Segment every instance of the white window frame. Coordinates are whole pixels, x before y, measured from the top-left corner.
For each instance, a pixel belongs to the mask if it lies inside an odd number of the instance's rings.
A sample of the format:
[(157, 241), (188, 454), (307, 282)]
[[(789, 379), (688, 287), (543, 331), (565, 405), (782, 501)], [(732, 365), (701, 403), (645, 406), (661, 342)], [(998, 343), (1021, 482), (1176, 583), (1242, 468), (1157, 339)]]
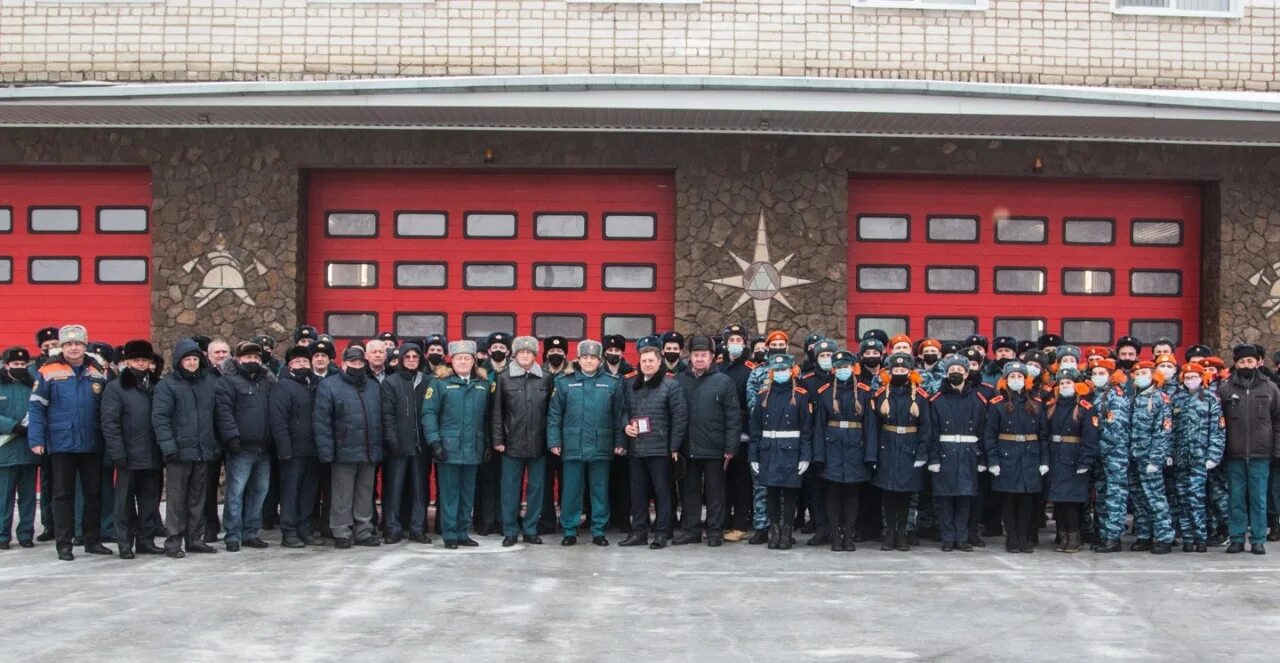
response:
[(1172, 6), (1178, 0), (1167, 0), (1171, 7), (1143, 7), (1121, 6), (1118, 0), (1111, 0), (1111, 10), (1113, 14), (1122, 15), (1150, 16), (1185, 17), (1232, 18), (1242, 18), (1244, 0), (1230, 0), (1230, 9), (1224, 12), (1197, 10), (1191, 10), (1179, 9)]
[(936, 10), (978, 12), (985, 12), (989, 7), (989, 0), (972, 0), (972, 6), (965, 6), (948, 3), (940, 3), (933, 0), (851, 0), (852, 8), (865, 8), (898, 9), (919, 10)]

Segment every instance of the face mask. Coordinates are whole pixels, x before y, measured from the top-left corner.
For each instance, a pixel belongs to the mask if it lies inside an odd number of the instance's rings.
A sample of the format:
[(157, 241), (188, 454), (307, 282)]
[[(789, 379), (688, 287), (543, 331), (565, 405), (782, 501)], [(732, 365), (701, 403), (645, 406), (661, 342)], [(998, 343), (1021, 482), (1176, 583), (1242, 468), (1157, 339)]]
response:
[(614, 366), (618, 365), (620, 363), (622, 356), (618, 355), (611, 354), (605, 356), (605, 360), (609, 365)]
[(1059, 396), (1066, 398), (1072, 397), (1076, 395), (1074, 385), (1061, 384), (1058, 388)]
[(757, 351), (752, 353), (752, 359), (753, 363), (760, 364), (764, 362), (766, 357), (765, 353), (762, 351)]
[(741, 356), (745, 350), (745, 346), (741, 344), (728, 344), (727, 347), (728, 356), (735, 360)]
[(1075, 370), (1078, 368), (1078, 364), (1074, 358), (1062, 359), (1059, 365), (1059, 369), (1068, 369)]
[(851, 367), (836, 368), (834, 372), (837, 379), (841, 381), (847, 381), (851, 379), (853, 371)]
[(1012, 360), (1008, 358), (1002, 358), (994, 360), (994, 364), (1001, 369)]
[(363, 368), (348, 367), (345, 370), (346, 375), (353, 378), (362, 378), (365, 374), (365, 369)]
[(783, 354), (787, 351), (784, 349), (775, 349), (771, 348), (767, 350), (767, 355), (771, 357), (774, 356), (778, 356)]
[(1036, 379), (1041, 373), (1041, 369), (1034, 365), (1030, 364), (1027, 366), (1031, 379)]
[(131, 368), (126, 369), (136, 380), (142, 381), (146, 380), (150, 375), (149, 371), (135, 369)]
[(426, 358), (429, 364), (433, 366), (438, 366), (443, 363), (443, 355), (435, 354), (429, 354)]
[(549, 356), (547, 360), (549, 365), (554, 368), (558, 368), (564, 363), (565, 359), (564, 355), (555, 354)]
[(1234, 371), (1235, 374), (1240, 376), (1243, 380), (1251, 380), (1254, 376), (1256, 372), (1256, 368), (1245, 368), (1236, 368)]
[(779, 371), (773, 373), (773, 381), (778, 384), (784, 384), (790, 381), (791, 377), (790, 371)]
[(967, 374), (957, 373), (949, 373), (947, 376), (948, 383), (959, 388), (964, 383), (967, 377)]
[(925, 353), (922, 355), (922, 359), (925, 364), (930, 366), (939, 361), (940, 357), (938, 354), (930, 352), (931, 353)]
[(494, 351), (489, 353), (489, 358), (495, 363), (501, 363), (505, 361), (507, 357), (507, 353), (503, 351)]
[(881, 364), (882, 358), (877, 356), (871, 357), (864, 357), (861, 359), (861, 363), (868, 368), (873, 369), (879, 367)]
[(1140, 389), (1145, 389), (1150, 386), (1152, 382), (1152, 378), (1146, 375), (1134, 377), (1134, 382), (1136, 387)]
[(298, 379), (302, 379), (307, 377), (313, 371), (309, 368), (300, 368), (296, 369), (289, 369), (292, 376)]
[(1176, 369), (1169, 367), (1161, 367), (1157, 370), (1159, 370), (1166, 381), (1170, 381), (1174, 378), (1176, 373)]
[(678, 352), (663, 352), (663, 357), (665, 361), (669, 364), (676, 364), (680, 359), (682, 355)]
[(1005, 382), (1010, 391), (1015, 392), (1021, 392), (1025, 385), (1025, 381), (1024, 378), (1010, 378)]
[(1109, 384), (1110, 380), (1109, 376), (1105, 375), (1092, 375), (1091, 380), (1094, 386), (1099, 389), (1105, 388)]
[(908, 377), (907, 375), (897, 374), (893, 374), (890, 378), (890, 382), (891, 386), (899, 387), (904, 385), (907, 383)]
[(251, 378), (256, 377), (262, 368), (260, 364), (248, 363), (250, 364), (241, 364), (241, 369), (245, 374), (247, 376)]
[(1193, 376), (1185, 379), (1183, 383), (1189, 391), (1196, 391), (1201, 387), (1202, 379), (1198, 376)]
[(822, 370), (827, 371), (831, 370), (832, 362), (832, 358), (822, 357), (817, 360), (817, 364)]
[(1133, 359), (1118, 359), (1117, 362), (1117, 366), (1121, 369), (1127, 371), (1131, 370), (1137, 362)]

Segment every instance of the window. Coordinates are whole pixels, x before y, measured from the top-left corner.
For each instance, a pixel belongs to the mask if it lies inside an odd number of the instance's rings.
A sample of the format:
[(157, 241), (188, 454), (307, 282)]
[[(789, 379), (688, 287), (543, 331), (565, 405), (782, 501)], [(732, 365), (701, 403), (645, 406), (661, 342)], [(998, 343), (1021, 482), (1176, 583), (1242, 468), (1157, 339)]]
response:
[(34, 284), (41, 283), (55, 284), (60, 283), (80, 283), (80, 259), (76, 257), (48, 257), (46, 258), (30, 258), (28, 271), (29, 277), (29, 282)]
[(326, 262), (326, 287), (333, 288), (375, 288), (377, 284), (377, 263), (367, 262)]
[(464, 288), (510, 289), (516, 287), (516, 266), (512, 263), (469, 263), (464, 266)]
[(74, 233), (79, 231), (80, 225), (79, 208), (31, 208), (29, 212), (29, 230), (33, 233)]
[(930, 216), (927, 221), (928, 228), (927, 233), (929, 242), (978, 242), (978, 219), (974, 217), (964, 217)]
[(907, 291), (909, 287), (909, 267), (904, 266), (859, 266), (857, 273), (857, 289), (861, 291)]
[(579, 264), (534, 264), (534, 289), (561, 289), (576, 290), (585, 289), (585, 265)]
[(1039, 268), (996, 267), (995, 272), (995, 292), (1001, 294), (1043, 294), (1046, 290), (1046, 270)]
[(1232, 18), (1242, 16), (1242, 0), (1112, 0), (1112, 13), (1181, 16), (1199, 16)]
[(561, 336), (571, 340), (579, 340), (585, 338), (585, 316), (569, 314), (533, 314), (533, 335), (538, 338), (544, 339), (550, 336)]
[(517, 218), (514, 213), (504, 212), (468, 212), (465, 216), (464, 235), (469, 238), (513, 238), (517, 236)]
[(1137, 296), (1178, 296), (1182, 295), (1181, 272), (1174, 270), (1165, 271), (1157, 270), (1130, 270), (1130, 294)]
[(396, 212), (396, 225), (395, 236), (404, 237), (442, 238), (447, 236), (447, 216), (446, 212), (419, 211), (409, 212)]
[(995, 318), (994, 323), (994, 336), (1007, 336), (1021, 340), (1034, 340), (1044, 333), (1045, 325), (1045, 319), (1029, 318)]
[(655, 316), (641, 315), (604, 315), (602, 319), (602, 335), (620, 335), (629, 340), (634, 340), (653, 334), (655, 329)]
[(1114, 221), (1109, 219), (1065, 219), (1063, 229), (1063, 242), (1069, 244), (1108, 245), (1113, 244), (1115, 239), (1114, 230)]
[(326, 235), (333, 237), (376, 237), (378, 233), (377, 216), (375, 212), (343, 211), (332, 211), (327, 213), (326, 220)]
[(1131, 243), (1135, 246), (1182, 246), (1182, 222), (1175, 220), (1134, 220), (1131, 229)]
[[(861, 339), (866, 332), (875, 329), (880, 329), (890, 336), (901, 334), (907, 334), (909, 329), (908, 318), (904, 316), (900, 317), (875, 317), (857, 316), (856, 321), (856, 333), (857, 339)], [(852, 340), (850, 346), (857, 346)]]
[(447, 284), (447, 267), (445, 263), (415, 263), (404, 262), (395, 264), (395, 288), (445, 288)]
[(372, 312), (331, 312), (326, 314), (325, 322), (326, 332), (336, 338), (371, 338), (377, 335), (377, 314)]
[(652, 265), (640, 265), (606, 264), (603, 268), (603, 289), (608, 290), (652, 290), (656, 288), (656, 267)]
[(1160, 338), (1168, 338), (1177, 346), (1182, 344), (1181, 335), (1181, 322), (1176, 320), (1131, 320), (1130, 325), (1130, 334), (1139, 339), (1153, 340)]
[(0, 283), (12, 283), (12, 257), (0, 257)]
[(396, 313), (394, 321), (394, 331), (401, 339), (420, 339), (433, 334), (447, 334), (447, 316), (442, 313), (431, 313), (407, 312), (405, 313)]
[(930, 338), (953, 340), (963, 339), (977, 332), (977, 318), (926, 318), (926, 326), (925, 335)]
[(988, 0), (852, 0), (852, 6), (856, 8), (924, 9), (963, 11), (985, 11), (988, 7)]
[(1076, 269), (1068, 268), (1063, 270), (1062, 293), (1068, 295), (1114, 295), (1114, 272), (1109, 269)]
[(1113, 338), (1113, 324), (1110, 320), (1064, 319), (1062, 323), (1062, 335), (1068, 343), (1079, 345), (1109, 345)]
[(146, 283), (148, 279), (148, 259), (139, 257), (98, 257), (96, 261), (96, 282), (107, 284), (139, 284)]
[(656, 216), (651, 214), (637, 214), (613, 213), (604, 215), (604, 238), (609, 239), (637, 240), (656, 239)]
[(144, 208), (98, 208), (96, 226), (98, 233), (145, 233), (148, 229), (148, 210)]
[(585, 214), (577, 213), (540, 213), (535, 215), (535, 238), (542, 239), (581, 239), (586, 237), (586, 230), (587, 218)]
[(1040, 244), (1047, 243), (1047, 219), (1040, 217), (1002, 217), (996, 219), (996, 241), (1000, 243), (1019, 243)]
[(12, 209), (8, 207), (0, 207), (0, 233), (8, 233), (12, 232)]
[(905, 241), (909, 239), (909, 217), (898, 215), (859, 215), (856, 220), (857, 228), (857, 240), (862, 241)]
[(977, 267), (926, 267), (926, 291), (931, 292), (965, 292), (969, 293), (977, 291)]
[(463, 319), (463, 334), (468, 338), (483, 338), (495, 332), (501, 332), (514, 335), (515, 331), (515, 314), (497, 314), (485, 313), (483, 314), (464, 314)]

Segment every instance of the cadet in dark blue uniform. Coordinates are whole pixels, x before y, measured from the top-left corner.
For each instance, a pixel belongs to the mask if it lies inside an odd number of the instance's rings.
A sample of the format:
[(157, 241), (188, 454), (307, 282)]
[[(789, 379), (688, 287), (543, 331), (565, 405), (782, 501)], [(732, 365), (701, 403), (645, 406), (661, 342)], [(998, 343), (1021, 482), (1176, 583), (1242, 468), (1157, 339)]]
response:
[(939, 515), (943, 551), (959, 550), (969, 552), (974, 549), (969, 540), (970, 506), (979, 494), (979, 475), (985, 464), (980, 440), (988, 401), (968, 381), (969, 362), (962, 356), (952, 356), (942, 362), (943, 381), (939, 392), (932, 397), (933, 429), (928, 470), (932, 473), (932, 487)]
[(794, 359), (790, 355), (781, 354), (770, 357), (767, 385), (760, 391), (758, 405), (752, 411), (749, 453), (751, 468), (758, 476), (758, 481), (766, 487), (766, 506), (769, 522), (768, 548), (788, 550), (792, 547), (792, 528), (802, 476), (808, 469), (813, 458), (811, 438), (813, 411), (807, 390), (795, 383)]
[(858, 496), (863, 484), (871, 478), (870, 463), (872, 456), (865, 437), (865, 424), (873, 392), (867, 385), (854, 379), (853, 368), (858, 358), (852, 352), (842, 351), (834, 354), (832, 379), (817, 388), (815, 397), (814, 448), (815, 462), (821, 463), (821, 475), (826, 485), (825, 505), (831, 534), (830, 545), (832, 551), (855, 551), (854, 527), (858, 512)]
[(1000, 393), (990, 402), (984, 427), (983, 442), (994, 492), (1002, 494), (1002, 518), (1006, 536), (1006, 551), (1029, 553), (1034, 552), (1034, 546), (1026, 537), (1033, 524), (1033, 498), (1042, 491), (1042, 476), (1049, 471), (1049, 451), (1048, 428), (1043, 403), (1026, 392), (1026, 366), (1015, 361), (1005, 364), (999, 384)]
[[(1002, 532), (998, 501), (991, 488), (992, 476), (984, 471), (979, 473), (979, 494), (971, 500), (969, 522), (969, 544), (976, 547), (985, 547), (986, 543), (982, 536), (1000, 536)], [(982, 368), (984, 356), (980, 350), (970, 347), (959, 350), (958, 355), (967, 361), (969, 370), (966, 381), (969, 387), (982, 396), (989, 404), (998, 394), (995, 386), (982, 382)], [(985, 445), (983, 451), (985, 459)]]
[(1048, 498), (1054, 505), (1055, 518), (1059, 527), (1059, 536), (1055, 550), (1073, 554), (1081, 549), (1081, 528), (1084, 506), (1088, 501), (1090, 486), (1089, 472), (1097, 458), (1099, 446), (1099, 417), (1089, 401), (1082, 398), (1088, 391), (1081, 373), (1073, 369), (1062, 369), (1056, 375), (1056, 395), (1046, 406), (1050, 440), (1050, 466)]
[[(827, 510), (825, 506), (825, 483), (818, 472), (811, 472), (804, 476), (801, 499), (801, 509), (808, 508), (809, 518), (817, 533), (806, 543), (810, 546), (828, 545), (831, 541), (831, 523), (827, 517)], [(814, 360), (813, 369), (801, 375), (801, 385), (812, 397), (820, 386), (831, 382), (834, 356), (839, 349), (837, 343), (833, 340), (822, 338), (813, 344), (811, 353)], [(797, 520), (803, 520), (803, 512)]]
[(868, 420), (868, 440), (876, 463), (873, 484), (882, 490), (886, 533), (881, 550), (909, 551), (907, 516), (911, 495), (924, 489), (924, 467), (927, 461), (932, 428), (931, 410), (927, 392), (917, 386), (920, 378), (913, 370), (914, 360), (908, 353), (894, 353), (888, 360), (889, 383), (875, 392)]

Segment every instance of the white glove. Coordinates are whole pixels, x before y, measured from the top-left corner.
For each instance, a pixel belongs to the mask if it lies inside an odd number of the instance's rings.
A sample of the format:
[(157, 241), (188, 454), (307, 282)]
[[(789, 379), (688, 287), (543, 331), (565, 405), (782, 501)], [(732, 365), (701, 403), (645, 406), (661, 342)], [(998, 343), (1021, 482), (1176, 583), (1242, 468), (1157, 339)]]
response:
[(980, 473), (987, 471), (987, 467), (983, 465), (978, 465), (976, 470)]
[(1218, 466), (1218, 463), (1214, 461), (1209, 460), (1205, 462), (1206, 469), (1211, 470)]
[(993, 465), (988, 468), (989, 473), (993, 476), (999, 477), (1000, 473), (1000, 467), (997, 465)]
[(740, 438), (740, 442), (745, 443), (749, 442), (750, 437), (748, 433), (741, 433)]
[(759, 462), (751, 462), (750, 465), (751, 469), (754, 474), (759, 474)]
[(1173, 458), (1171, 457), (1167, 457), (1165, 466), (1168, 467), (1172, 467), (1173, 465)]
[(1159, 469), (1156, 465), (1152, 464), (1147, 464), (1145, 470), (1147, 474), (1151, 474), (1159, 471)]
[(927, 469), (931, 472), (936, 473), (940, 472), (941, 466), (940, 464), (930, 464)]
[(1049, 466), (1045, 465), (1041, 465), (1040, 467), (1039, 465), (1039, 471), (1042, 476), (1048, 473), (1049, 469)]
[(1077, 476), (1078, 475), (1084, 474), (1089, 471), (1089, 468), (1081, 468), (1076, 471)]
[(809, 461), (799, 461), (798, 466), (798, 474), (802, 475), (806, 472), (810, 465)]
[(914, 468), (918, 468), (923, 467), (926, 463), (926, 461), (916, 461), (912, 464)]

